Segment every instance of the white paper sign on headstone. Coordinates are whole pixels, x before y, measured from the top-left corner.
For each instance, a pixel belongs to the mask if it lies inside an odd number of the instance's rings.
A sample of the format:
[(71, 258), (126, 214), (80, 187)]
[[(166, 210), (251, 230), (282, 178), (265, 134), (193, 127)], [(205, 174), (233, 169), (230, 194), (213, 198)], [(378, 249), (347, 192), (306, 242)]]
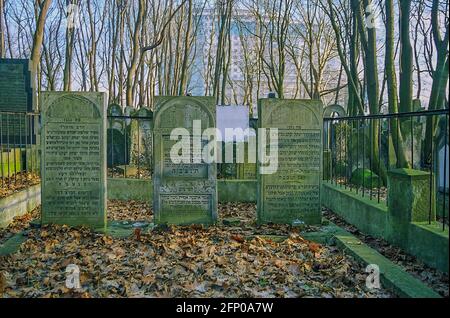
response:
[(249, 110), (247, 106), (217, 106), (216, 110), (217, 122), (217, 127), (220, 131), (222, 136), (222, 141), (229, 142), (233, 142), (233, 138), (235, 142), (241, 142), (246, 141), (248, 136), (238, 136), (240, 135), (230, 136), (226, 137), (225, 130), (227, 128), (236, 129), (240, 128), (244, 131), (249, 128)]

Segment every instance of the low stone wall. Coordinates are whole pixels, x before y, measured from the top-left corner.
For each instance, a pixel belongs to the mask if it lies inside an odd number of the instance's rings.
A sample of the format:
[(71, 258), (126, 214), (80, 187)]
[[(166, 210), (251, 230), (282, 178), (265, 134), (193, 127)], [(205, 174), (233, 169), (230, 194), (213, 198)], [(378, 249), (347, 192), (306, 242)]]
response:
[[(153, 185), (151, 179), (139, 179), (117, 178), (108, 178), (107, 183), (107, 195), (108, 199), (125, 200), (135, 200), (152, 202)], [(256, 202), (256, 190), (257, 184), (256, 180), (218, 180), (218, 198), (219, 202), (247, 202), (249, 203)]]
[(358, 227), (362, 232), (379, 237), (387, 237), (387, 224), (388, 210), (387, 206), (357, 194), (343, 187), (337, 186), (327, 182), (323, 182), (321, 196), (322, 204), (342, 217), (346, 221)]
[(230, 202), (235, 202), (256, 203), (257, 197), (257, 180), (238, 180), (218, 180), (218, 201), (223, 203)]
[[(449, 272), (449, 232), (447, 227), (445, 231), (442, 230), (442, 224), (434, 221), (430, 223), (414, 218), (414, 207), (410, 207), (407, 211), (400, 212), (395, 205), (388, 206), (369, 199), (336, 185), (326, 182), (322, 182), (322, 204), (340, 216), (349, 223), (355, 226), (364, 233), (376, 237), (382, 238), (395, 245), (399, 246), (410, 254), (415, 256), (426, 264), (447, 273)], [(402, 220), (392, 216), (402, 214), (413, 214), (410, 218), (406, 217)], [(390, 212), (395, 209), (396, 211)]]
[(5, 227), (9, 225), (15, 217), (23, 215), (39, 206), (41, 201), (40, 184), (25, 189), (6, 197), (0, 199), (0, 227)]
[(152, 202), (153, 187), (151, 179), (142, 179), (120, 178), (107, 178), (107, 199), (124, 200), (122, 201), (132, 200)]

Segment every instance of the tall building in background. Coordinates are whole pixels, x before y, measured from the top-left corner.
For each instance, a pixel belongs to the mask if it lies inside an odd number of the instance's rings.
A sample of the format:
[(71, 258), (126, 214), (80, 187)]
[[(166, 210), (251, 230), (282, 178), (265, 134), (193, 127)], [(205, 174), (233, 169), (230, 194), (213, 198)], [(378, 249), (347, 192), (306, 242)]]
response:
[[(231, 56), (230, 65), (228, 70), (230, 83), (226, 85), (226, 99), (228, 104), (249, 104), (244, 102), (246, 82), (248, 82), (248, 76), (253, 77), (252, 101), (252, 105), (247, 105), (253, 109), (253, 114), (256, 115), (256, 102), (258, 98), (267, 96), (270, 91), (267, 78), (262, 72), (261, 77), (259, 91), (259, 97), (257, 86), (257, 71), (251, 72), (246, 71), (245, 62), (245, 54), (247, 54), (250, 63), (254, 63), (257, 59), (251, 55), (255, 46), (254, 39), (249, 32), (255, 32), (256, 21), (253, 15), (249, 14), (247, 10), (242, 10), (236, 9), (233, 13), (230, 30)], [(205, 10), (202, 14), (198, 28), (198, 35), (196, 38), (196, 47), (189, 89), (192, 94), (200, 96), (206, 93), (212, 94), (212, 86), (208, 93), (208, 85), (211, 86), (211, 81), (214, 71), (214, 66), (218, 40), (217, 19), (216, 14), (214, 10)], [(297, 83), (296, 69), (289, 56), (286, 56), (286, 71), (284, 85), (284, 90), (285, 98), (292, 98), (295, 94)]]

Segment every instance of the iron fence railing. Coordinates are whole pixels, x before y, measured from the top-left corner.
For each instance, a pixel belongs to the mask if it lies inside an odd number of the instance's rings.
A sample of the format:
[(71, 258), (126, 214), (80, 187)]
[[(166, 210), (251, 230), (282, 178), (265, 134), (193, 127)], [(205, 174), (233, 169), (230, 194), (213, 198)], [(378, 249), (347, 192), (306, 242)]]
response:
[(38, 177), (40, 172), (40, 162), (39, 143), (37, 139), (37, 129), (39, 125), (40, 118), (38, 113), (10, 112), (0, 112), (0, 169), (1, 187), (5, 188), (13, 184), (16, 185), (25, 180), (29, 179), (29, 174), (33, 174)]
[(324, 118), (324, 170), (323, 179), (368, 198), (387, 205), (387, 174), (389, 170), (397, 168), (409, 168), (429, 172), (429, 208), (429, 219), (431, 223), (432, 207), (435, 206), (437, 218), (443, 225), (443, 229), (448, 223), (448, 173), (449, 169), (448, 146), (448, 133), (449, 109), (402, 113), (328, 118)]
[(153, 118), (150, 116), (111, 115), (107, 117), (107, 157), (108, 177), (115, 178), (128, 178), (147, 179), (151, 178), (152, 171), (153, 149)]

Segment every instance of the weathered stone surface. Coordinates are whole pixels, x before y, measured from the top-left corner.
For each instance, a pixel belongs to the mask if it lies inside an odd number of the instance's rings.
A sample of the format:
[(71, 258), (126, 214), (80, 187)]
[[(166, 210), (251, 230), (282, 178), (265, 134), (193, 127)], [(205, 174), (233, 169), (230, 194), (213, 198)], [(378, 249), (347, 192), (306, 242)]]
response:
[(106, 223), (106, 108), (104, 93), (42, 92), (41, 96), (42, 118), (42, 183), (42, 223), (50, 223), (67, 224), (72, 226), (83, 225), (94, 227), (103, 227)]
[(140, 167), (141, 169), (150, 171), (152, 166), (153, 148), (153, 112), (149, 109), (145, 107), (142, 107), (134, 113), (134, 117), (141, 117), (138, 119), (133, 119), (131, 123), (130, 135), (131, 139), (131, 152), (130, 156), (132, 164)]
[[(0, 112), (11, 112), (9, 113), (0, 113), (0, 124), (2, 128), (0, 136), (2, 139), (2, 145), (9, 144), (13, 146), (23, 145), (32, 135), (30, 132), (33, 126), (33, 122), (28, 118), (25, 117), (24, 113), (33, 111), (33, 92), (31, 78), (31, 74), (29, 70), (29, 61), (22, 59), (0, 59)], [(36, 141), (33, 137), (28, 143)]]
[(237, 179), (248, 180), (256, 180), (257, 176), (256, 171), (256, 161), (255, 163), (256, 155), (256, 147), (251, 147), (254, 143), (256, 146), (256, 136), (250, 136), (248, 141), (244, 145), (244, 162), (238, 164), (237, 175)]
[(31, 84), (31, 74), (29, 70), (29, 61), (21, 59), (0, 59), (0, 111), (19, 112), (31, 112), (33, 107), (33, 92)]
[[(208, 163), (201, 159), (198, 163), (194, 163), (191, 156), (190, 163), (174, 163), (170, 157), (170, 151), (173, 145), (180, 141), (169, 139), (173, 128), (186, 128), (190, 135), (188, 147), (195, 157), (208, 142), (202, 139), (200, 134), (207, 128), (215, 126), (216, 119), (214, 98), (208, 97), (157, 97), (154, 121), (154, 194), (153, 207), (155, 215), (155, 223), (182, 224), (192, 224), (196, 223), (207, 224), (214, 223), (217, 218), (217, 196), (216, 163)], [(196, 131), (193, 124), (194, 120), (201, 120), (201, 131)]]
[(434, 181), (430, 179), (430, 173), (424, 171), (400, 168), (402, 169), (394, 169), (388, 172), (388, 204), (391, 218), (394, 223), (408, 224), (411, 222), (436, 221), (435, 205), (431, 203), (435, 202), (435, 194), (430, 192), (430, 186)]
[(125, 122), (124, 118), (119, 117), (124, 115), (123, 114), (121, 105), (115, 104), (111, 104), (108, 106), (107, 115), (111, 117), (108, 120), (108, 129), (116, 129), (122, 132), (123, 134), (124, 125), (125, 127)]
[[(258, 159), (258, 221), (262, 223), (280, 223), (295, 224), (303, 222), (307, 224), (320, 224), (321, 220), (320, 197), (320, 188), (322, 176), (322, 112), (323, 106), (320, 101), (306, 100), (295, 100), (261, 99), (258, 106), (259, 122), (260, 128), (278, 128), (278, 170), (272, 174), (261, 174), (261, 163)], [(268, 136), (270, 132), (266, 131), (267, 143), (272, 142)], [(261, 130), (257, 134), (262, 135)]]

